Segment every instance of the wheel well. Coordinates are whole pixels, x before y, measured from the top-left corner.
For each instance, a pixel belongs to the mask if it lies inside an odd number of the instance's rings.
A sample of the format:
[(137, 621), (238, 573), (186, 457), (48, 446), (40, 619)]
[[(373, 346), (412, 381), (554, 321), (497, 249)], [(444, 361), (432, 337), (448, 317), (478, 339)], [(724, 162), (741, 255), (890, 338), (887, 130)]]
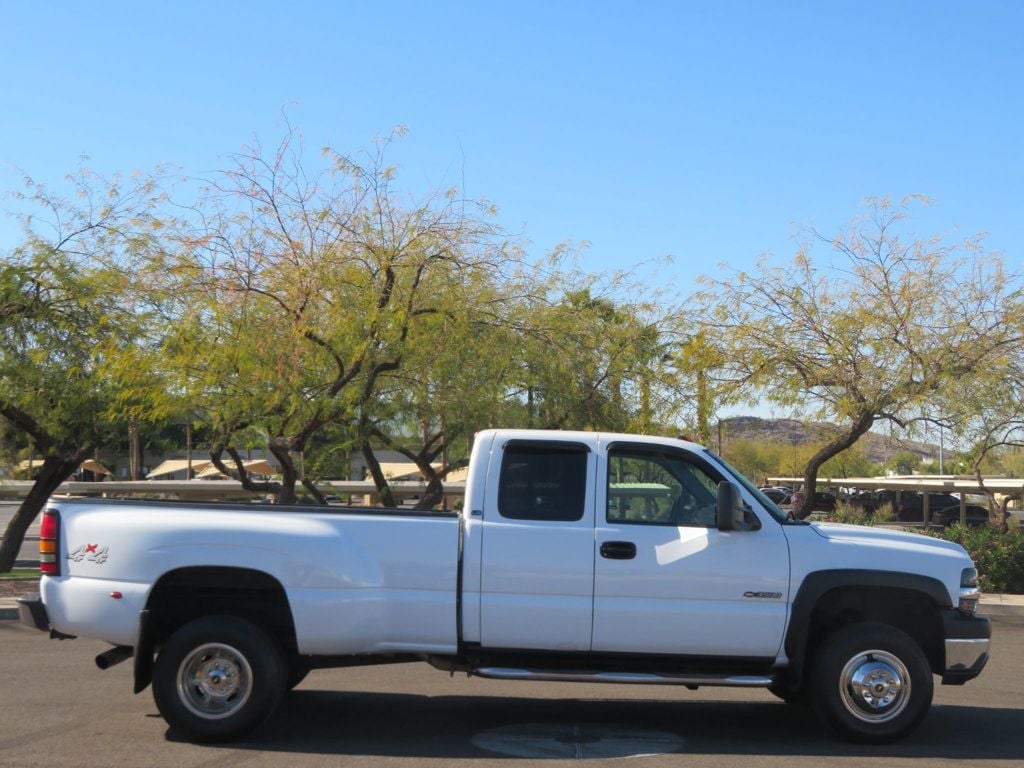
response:
[(251, 569), (207, 566), (182, 568), (165, 573), (154, 586), (147, 601), (152, 644), (158, 645), (177, 629), (192, 620), (209, 615), (231, 615), (245, 618), (265, 628), (282, 646), (287, 652), (295, 653), (297, 647), (293, 619), (285, 590), (277, 579), (263, 572)]
[(835, 588), (823, 594), (815, 604), (810, 617), (807, 640), (808, 656), (831, 634), (841, 628), (853, 623), (880, 622), (900, 629), (912, 638), (923, 650), (933, 671), (940, 674), (944, 666), (943, 630), (939, 608), (930, 597), (916, 590), (896, 587), (876, 587), (853, 586)]

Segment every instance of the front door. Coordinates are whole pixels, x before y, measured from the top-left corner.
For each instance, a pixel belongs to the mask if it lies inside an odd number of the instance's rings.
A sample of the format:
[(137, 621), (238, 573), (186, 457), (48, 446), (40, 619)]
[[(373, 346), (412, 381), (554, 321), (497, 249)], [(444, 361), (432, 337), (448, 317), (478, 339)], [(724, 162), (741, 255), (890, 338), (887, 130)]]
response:
[(688, 452), (639, 444), (615, 443), (600, 462), (597, 507), (593, 651), (638, 652), (708, 656), (776, 657), (786, 622), (789, 572), (788, 549), (781, 525), (765, 513), (747, 512), (753, 530), (719, 531), (715, 526), (718, 481), (726, 479), (714, 465)]
[(578, 440), (512, 440), (493, 447), (489, 464), (484, 521), (482, 526), (481, 619), (481, 642), (484, 647), (584, 651), (590, 648), (592, 624), (594, 559), (594, 511), (596, 464), (596, 436)]

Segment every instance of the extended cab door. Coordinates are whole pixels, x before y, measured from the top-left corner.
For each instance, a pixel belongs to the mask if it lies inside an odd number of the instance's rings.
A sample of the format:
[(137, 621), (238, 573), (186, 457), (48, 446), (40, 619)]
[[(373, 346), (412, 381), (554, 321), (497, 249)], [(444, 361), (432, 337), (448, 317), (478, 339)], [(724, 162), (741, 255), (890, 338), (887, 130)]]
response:
[(482, 530), (481, 609), (481, 645), (492, 648), (521, 648), (586, 651), (590, 648), (593, 606), (595, 477), (596, 473), (596, 436), (574, 436), (563, 439), (497, 439), (490, 455)]
[(621, 442), (611, 444), (599, 464), (593, 651), (762, 657), (774, 657), (780, 646), (786, 621), (789, 572), (788, 546), (780, 523), (762, 512), (763, 520), (748, 511), (748, 519), (755, 530), (719, 531), (715, 526), (718, 481), (729, 479), (708, 459), (680, 448)]

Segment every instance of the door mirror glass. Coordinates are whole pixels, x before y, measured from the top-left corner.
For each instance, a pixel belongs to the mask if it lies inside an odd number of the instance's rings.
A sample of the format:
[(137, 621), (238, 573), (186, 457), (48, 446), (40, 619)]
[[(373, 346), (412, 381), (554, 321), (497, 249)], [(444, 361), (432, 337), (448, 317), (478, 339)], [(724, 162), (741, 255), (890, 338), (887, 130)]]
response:
[(718, 484), (717, 505), (717, 528), (722, 531), (742, 530), (750, 528), (745, 524), (745, 510), (737, 488), (727, 480), (723, 480)]

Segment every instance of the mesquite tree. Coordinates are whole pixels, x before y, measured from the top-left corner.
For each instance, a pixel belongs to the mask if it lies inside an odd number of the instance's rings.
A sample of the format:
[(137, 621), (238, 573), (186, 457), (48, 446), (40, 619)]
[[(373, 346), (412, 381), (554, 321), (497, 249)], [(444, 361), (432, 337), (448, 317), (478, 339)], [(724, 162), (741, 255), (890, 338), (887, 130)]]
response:
[[(690, 319), (695, 318), (721, 364), (711, 374), (720, 382), (751, 391), (782, 407), (797, 408), (813, 419), (833, 421), (838, 427), (803, 467), (804, 501), (794, 514), (805, 518), (810, 512), (818, 470), (825, 461), (851, 446), (881, 419), (905, 426), (920, 416), (922, 405), (940, 396), (953, 384), (965, 385), (986, 373), (996, 359), (1022, 342), (1018, 308), (1021, 300), (1020, 281), (1005, 272), (999, 256), (982, 251), (980, 238), (951, 244), (938, 237), (920, 239), (907, 232), (906, 218), (915, 198), (893, 203), (884, 199), (871, 200), (866, 213), (833, 238), (808, 229), (793, 262), (777, 267), (762, 259), (753, 273), (734, 272), (723, 278), (704, 278), (705, 289), (695, 296)], [(829, 250), (829, 260), (815, 256), (817, 247)]]
[[(323, 162), (311, 167), (295, 135), (291, 133), (270, 153), (258, 144), (233, 156), (231, 166), (214, 178), (196, 210), (200, 218), (182, 239), (179, 257), (170, 277), (169, 294), (178, 305), (167, 351), (181, 377), (181, 387), (194, 391), (214, 435), (212, 459), (224, 472), (223, 453), (230, 455), (245, 487), (273, 493), (282, 504), (294, 502), (300, 481), (319, 500), (324, 501), (314, 483), (301, 476), (295, 457), (328, 425), (350, 425), (353, 433), (362, 419), (361, 406), (375, 396), (381, 377), (403, 367), (416, 327), (436, 316), (467, 311), (464, 286), (500, 270), (506, 259), (485, 205), (460, 199), (454, 191), (411, 202), (395, 190), (395, 170), (384, 163), (386, 140), (365, 156), (343, 156), (325, 150)], [(281, 480), (259, 485), (246, 475), (234, 444), (237, 435), (254, 429), (265, 436), (267, 447), (280, 464)]]
[(11, 570), (27, 529), (52, 493), (98, 448), (122, 438), (129, 422), (161, 417), (168, 407), (149, 357), (155, 348), (145, 331), (147, 308), (140, 279), (147, 274), (145, 263), (159, 251), (152, 236), (160, 224), (152, 215), (160, 196), (152, 180), (106, 181), (84, 171), (69, 179), (74, 196), (63, 198), (30, 181), (22, 202), (33, 214), (24, 218), (24, 242), (4, 256), (0, 269), (0, 416), (11, 429), (28, 438), (30, 449), (43, 455), (35, 482), (6, 529), (0, 549), (0, 572)]

